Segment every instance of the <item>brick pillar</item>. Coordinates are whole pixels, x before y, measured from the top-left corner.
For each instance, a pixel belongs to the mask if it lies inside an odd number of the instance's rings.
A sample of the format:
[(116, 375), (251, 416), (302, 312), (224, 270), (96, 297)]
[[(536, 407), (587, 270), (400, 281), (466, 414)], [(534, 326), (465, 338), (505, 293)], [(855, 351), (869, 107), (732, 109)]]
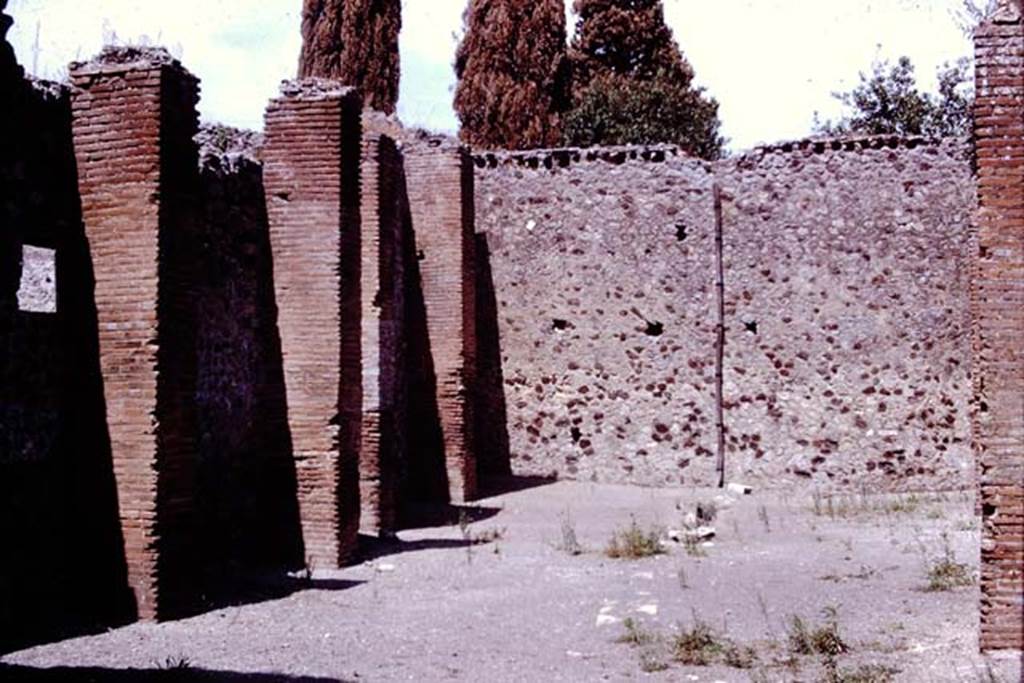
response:
[(363, 385), (359, 403), (343, 407), (358, 434), (360, 474), (361, 530), (369, 534), (388, 534), (396, 529), (396, 491), (404, 448), (400, 426), (404, 423), (404, 394), (402, 214), (397, 192), (402, 160), (392, 139), (382, 135), (367, 133), (364, 139), (360, 181), (361, 193), (360, 296), (362, 353), (361, 372)]
[(306, 557), (314, 568), (337, 568), (355, 556), (359, 523), (358, 430), (350, 429), (349, 407), (362, 405), (362, 344), (360, 324), (360, 224), (359, 183), (361, 102), (356, 92), (327, 81), (306, 80), (286, 84), (267, 110), (263, 161), (290, 430), (295, 454), (299, 505)]
[(90, 63), (72, 65), (73, 101), (73, 131), (84, 222), (95, 270), (101, 368), (130, 586), (134, 592), (140, 619), (172, 617), (189, 610), (196, 587), (192, 549), (193, 497), (196, 446), (194, 400), (196, 364), (192, 302), (197, 174), (196, 146), (198, 81), (163, 50), (110, 48)]
[(443, 143), (437, 146), (418, 144), (408, 149), (406, 156), (408, 195), (419, 256), (430, 343), (437, 383), (437, 400), (443, 434), (447, 475), (451, 500), (455, 502), (471, 501), (477, 494), (476, 458), (473, 449), (471, 403), (476, 371), (474, 194), (472, 161), (467, 149)]
[(972, 300), (974, 311), (974, 436), (978, 460), (983, 528), (981, 568), (981, 649), (986, 650), (1017, 649), (1024, 647), (1024, 415), (1024, 27), (1018, 5), (1009, 2), (976, 33), (977, 76), (976, 123), (979, 185), (979, 214)]

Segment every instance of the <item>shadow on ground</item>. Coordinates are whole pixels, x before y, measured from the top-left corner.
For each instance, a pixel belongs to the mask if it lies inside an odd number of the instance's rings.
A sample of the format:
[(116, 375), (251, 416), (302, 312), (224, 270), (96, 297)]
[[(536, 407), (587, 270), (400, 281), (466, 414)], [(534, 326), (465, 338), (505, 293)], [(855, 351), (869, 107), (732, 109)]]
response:
[(353, 580), (307, 578), (293, 574), (272, 574), (259, 576), (251, 576), (243, 580), (233, 577), (216, 591), (216, 598), (209, 601), (204, 611), (212, 611), (228, 607), (242, 606), (283, 599), (295, 593), (309, 590), (340, 591), (356, 587), (366, 582)]
[(371, 561), (385, 557), (419, 551), (437, 549), (447, 550), (458, 549), (481, 545), (480, 542), (469, 539), (424, 539), (413, 541), (403, 541), (399, 539), (376, 538), (369, 536), (360, 536), (360, 556), (363, 561)]
[(496, 496), (552, 485), (558, 482), (557, 477), (545, 476), (525, 476), (510, 475), (506, 476), (495, 476), (484, 479), (481, 488), (481, 495), (485, 497)]
[(228, 681), (260, 683), (318, 683), (325, 682), (336, 683), (338, 678), (294, 677), (278, 674), (260, 674), (193, 669), (184, 662), (168, 662), (164, 668), (144, 669), (117, 669), (74, 667), (46, 668), (0, 665), (0, 680), (11, 683), (19, 683), (23, 681), (30, 683), (68, 682), (79, 683), (133, 683), (137, 682), (170, 683), (205, 681)]
[(407, 514), (403, 517), (401, 528), (405, 530), (452, 526), (475, 523), (489, 519), (501, 512), (502, 508), (473, 505), (461, 505), (434, 503), (407, 503)]

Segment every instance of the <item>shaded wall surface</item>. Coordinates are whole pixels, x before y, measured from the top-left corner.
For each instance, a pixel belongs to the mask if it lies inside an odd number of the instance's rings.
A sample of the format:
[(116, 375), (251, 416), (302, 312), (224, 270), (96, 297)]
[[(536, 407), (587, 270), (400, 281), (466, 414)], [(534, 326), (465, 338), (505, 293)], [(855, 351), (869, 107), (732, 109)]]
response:
[(302, 567), (304, 558), (296, 495), (296, 479), (287, 410), (273, 280), (273, 268), (261, 165), (252, 156), (252, 145), (243, 132), (220, 128), (202, 130), (201, 168), (202, 232), (198, 243), (197, 334), (198, 373), (196, 395), (199, 431), (197, 497), (206, 571), (215, 588), (232, 582), (239, 572)]
[[(83, 229), (71, 135), (71, 110), (67, 91), (57, 86), (25, 82), (7, 43), (0, 41), (0, 219), (0, 542), (4, 560), (0, 564), (0, 651), (50, 638), (73, 634), (134, 618), (135, 612), (128, 589), (99, 368), (92, 264)], [(0, 14), (0, 37), (7, 31), (8, 19)]]
[[(648, 484), (713, 483), (718, 430), (716, 422), (717, 230), (721, 231), (726, 336), (723, 399), (728, 477), (777, 485), (808, 480), (821, 485), (877, 485), (894, 489), (968, 485), (972, 480), (968, 414), (969, 385), (968, 246), (974, 186), (964, 144), (875, 139), (795, 144), (759, 150), (712, 166), (680, 156), (671, 148), (485, 154), (477, 156), (477, 230), (487, 247), (494, 286), (513, 468), (517, 473)], [(718, 184), (722, 199), (721, 220), (716, 222), (713, 186)]]

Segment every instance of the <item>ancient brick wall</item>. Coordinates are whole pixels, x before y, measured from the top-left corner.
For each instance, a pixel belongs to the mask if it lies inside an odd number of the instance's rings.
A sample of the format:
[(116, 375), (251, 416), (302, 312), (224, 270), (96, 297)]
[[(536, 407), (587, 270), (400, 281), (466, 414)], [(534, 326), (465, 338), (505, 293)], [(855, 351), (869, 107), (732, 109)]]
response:
[(296, 482), (286, 404), (262, 168), (254, 155), (259, 140), (254, 134), (217, 126), (201, 130), (201, 169), (202, 233), (198, 236), (197, 313), (197, 376), (196, 399), (199, 435), (199, 459), (196, 496), (203, 541), (203, 560), (211, 577), (220, 583), (234, 582), (236, 574), (247, 569), (295, 569), (304, 565), (296, 492)]
[(976, 35), (977, 93), (975, 112), (978, 164), (978, 228), (974, 250), (975, 279), (972, 294), (974, 310), (974, 428), (979, 467), (980, 498), (983, 520), (981, 587), (981, 648), (987, 650), (1024, 649), (1024, 25), (1018, 3), (1005, 3), (993, 19), (980, 27)]
[(974, 192), (969, 163), (963, 144), (876, 140), (801, 144), (761, 150), (710, 167), (666, 149), (574, 151), (477, 156), (477, 227), (490, 250), (513, 468), (519, 473), (650, 484), (713, 483), (717, 435), (715, 390), (716, 270), (714, 184), (721, 186), (726, 339), (723, 381), (727, 477), (776, 486), (797, 482), (848, 487), (870, 484), (893, 489), (965, 486), (971, 481), (968, 368), (967, 243)]
[(361, 254), (359, 167), (361, 152), (360, 100), (354, 92), (329, 82), (303, 81), (284, 85), (281, 96), (271, 102), (266, 113), (264, 171), (289, 420), (297, 474), (299, 503), (306, 557), (315, 568), (341, 567), (355, 555), (359, 520), (359, 434), (342, 412), (362, 405)]
[(195, 105), (198, 99), (197, 81), (163, 51), (109, 49), (91, 63), (72, 65), (71, 75), (74, 86), (73, 127), (84, 221), (95, 267), (100, 357), (128, 573), (141, 618), (172, 616), (194, 604), (196, 556), (194, 550), (195, 401), (196, 355), (194, 318), (198, 176)]
[(92, 267), (82, 226), (71, 132), (71, 107), (66, 87), (25, 81), (4, 38), (11, 20), (0, 14), (0, 86), (5, 104), (0, 109), (0, 543), (5, 561), (0, 566), (0, 651), (119, 623), (134, 618), (134, 606), (128, 590), (99, 369)]
[(472, 500), (477, 494), (477, 465), (475, 456), (472, 393), (475, 382), (477, 344), (476, 333), (476, 275), (475, 262), (473, 166), (467, 151), (453, 142), (439, 139), (407, 140), (404, 147), (406, 186), (424, 308), (430, 364), (436, 388), (436, 401), (442, 434), (449, 493), (453, 501)]

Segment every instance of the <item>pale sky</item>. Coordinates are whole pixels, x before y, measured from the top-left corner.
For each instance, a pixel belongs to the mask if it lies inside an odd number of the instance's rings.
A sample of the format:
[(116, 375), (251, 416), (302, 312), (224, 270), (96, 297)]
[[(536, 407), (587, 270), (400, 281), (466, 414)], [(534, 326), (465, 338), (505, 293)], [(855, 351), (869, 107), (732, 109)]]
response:
[[(964, 0), (665, 0), (666, 18), (696, 72), (698, 82), (719, 100), (723, 130), (735, 151), (761, 143), (807, 136), (815, 110), (833, 118), (840, 110), (830, 93), (851, 88), (875, 58), (912, 57), (922, 87), (934, 88), (936, 66), (969, 54), (972, 47), (951, 14)], [(9, 35), (23, 67), (47, 78), (61, 77), (69, 60), (90, 58), (106, 42), (163, 44), (202, 80), (203, 94), (200, 109), (203, 119), (249, 128), (261, 128), (264, 105), (277, 91), (280, 81), (294, 76), (300, 44), (300, 0), (10, 0), (7, 11), (17, 22)], [(454, 77), (451, 66), (467, 0), (403, 0), (401, 118), (406, 124), (452, 132), (458, 127), (451, 106)]]

